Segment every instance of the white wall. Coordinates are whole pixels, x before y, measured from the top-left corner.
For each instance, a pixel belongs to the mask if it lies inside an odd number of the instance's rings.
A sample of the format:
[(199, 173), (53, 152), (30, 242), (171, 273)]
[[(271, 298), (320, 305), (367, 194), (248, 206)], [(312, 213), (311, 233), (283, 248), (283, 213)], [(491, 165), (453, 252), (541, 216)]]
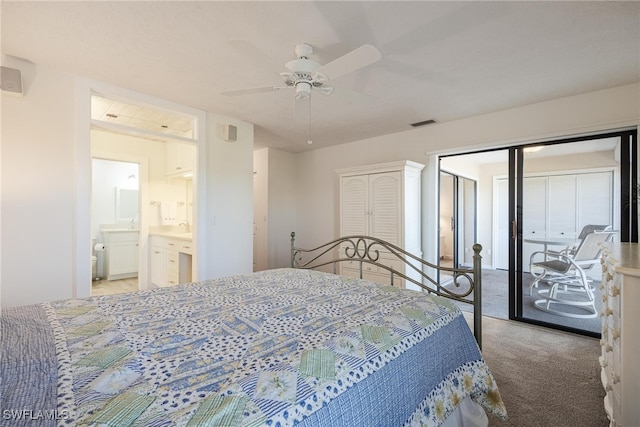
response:
[[(512, 109), (446, 123), (432, 125), (404, 132), (306, 152), (298, 155), (296, 175), (297, 189), (297, 239), (301, 246), (312, 246), (338, 236), (339, 231), (338, 212), (338, 190), (335, 170), (341, 168), (399, 160), (411, 160), (429, 165), (435, 164), (431, 154), (463, 152), (481, 148), (502, 146), (615, 129), (640, 124), (640, 84), (633, 84)], [(428, 194), (423, 203), (423, 251), (427, 259), (434, 254), (432, 248), (436, 241), (433, 208), (435, 203), (434, 192), (428, 186), (435, 186), (434, 174), (429, 172), (432, 168), (428, 167), (423, 174), (423, 194)]]
[[(42, 67), (25, 68), (19, 63), (12, 67), (22, 69), (26, 92), (21, 98), (2, 95), (2, 205), (1, 244), (2, 250), (1, 281), (2, 305), (9, 306), (72, 297), (74, 288), (74, 207), (75, 195), (74, 140), (75, 82), (73, 76)], [(13, 66), (7, 59), (2, 65)]]
[[(263, 148), (258, 150), (254, 151), (254, 185), (253, 189), (254, 195), (254, 271), (262, 271), (268, 268), (268, 245), (269, 223), (268, 224), (269, 211), (269, 148)], [(282, 213), (283, 217), (286, 213), (283, 208)]]
[(271, 148), (263, 148), (254, 152), (254, 165), (255, 179), (254, 184), (255, 233), (254, 257), (256, 261), (256, 270), (270, 269), (290, 266), (290, 233), (296, 230), (296, 182), (294, 178), (296, 155), (291, 153)]
[[(90, 175), (89, 99), (78, 88), (79, 77), (45, 67), (19, 62), (15, 63), (9, 58), (3, 60), (3, 65), (21, 69), (26, 93), (20, 99), (2, 95), (2, 171), (1, 278), (2, 306), (13, 306), (73, 297), (81, 286), (87, 286), (90, 279), (90, 186), (88, 182)], [(203, 201), (194, 231), (198, 233), (198, 257), (202, 258), (198, 270), (198, 279), (204, 279), (251, 271), (252, 245), (252, 167), (253, 125), (208, 113), (205, 128), (207, 139), (202, 159), (198, 162), (199, 174), (198, 197)], [(234, 143), (222, 141), (222, 124), (238, 125), (238, 141)], [(81, 289), (79, 295), (85, 294), (87, 290)], [(83, 283), (78, 283), (77, 277), (82, 278)]]
[[(207, 196), (201, 201), (204, 206), (203, 218), (204, 232), (198, 232), (198, 238), (205, 239), (205, 258), (199, 261), (204, 269), (198, 280), (252, 272), (253, 235), (252, 231), (253, 215), (253, 125), (230, 118), (208, 112), (207, 117), (207, 129), (208, 141), (204, 158), (208, 171), (205, 184)], [(223, 139), (223, 128), (226, 123), (237, 127), (237, 141), (230, 142)], [(198, 251), (203, 249), (198, 245)]]
[(296, 230), (297, 225), (296, 214), (296, 183), (292, 178), (295, 172), (295, 154), (269, 148), (269, 208), (268, 221), (269, 225), (268, 252), (268, 268), (289, 267), (291, 259), (290, 233)]

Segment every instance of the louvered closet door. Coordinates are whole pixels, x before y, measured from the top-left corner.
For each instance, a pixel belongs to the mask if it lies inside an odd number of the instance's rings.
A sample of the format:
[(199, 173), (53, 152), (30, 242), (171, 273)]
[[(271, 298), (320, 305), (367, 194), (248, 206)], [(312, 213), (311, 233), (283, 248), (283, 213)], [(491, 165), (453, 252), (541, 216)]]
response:
[(351, 176), (342, 178), (341, 187), (341, 209), (342, 213), (341, 222), (341, 236), (358, 235), (369, 235), (368, 224), (368, 190), (368, 175), (362, 175), (360, 176)]
[(373, 174), (369, 176), (370, 202), (370, 232), (372, 236), (379, 238), (395, 245), (402, 246), (401, 238), (401, 172), (389, 172), (387, 173)]

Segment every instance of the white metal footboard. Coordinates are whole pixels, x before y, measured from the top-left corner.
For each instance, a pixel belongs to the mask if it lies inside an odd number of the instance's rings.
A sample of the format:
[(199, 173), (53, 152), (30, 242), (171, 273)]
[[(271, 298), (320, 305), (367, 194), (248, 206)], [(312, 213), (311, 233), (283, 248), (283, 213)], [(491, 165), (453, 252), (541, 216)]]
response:
[[(299, 248), (295, 246), (295, 232), (291, 232), (291, 268), (314, 269), (325, 266), (332, 266), (334, 275), (338, 273), (338, 264), (342, 262), (357, 262), (359, 266), (359, 277), (363, 279), (363, 265), (368, 264), (389, 272), (391, 285), (399, 278), (414, 284), (427, 292), (472, 305), (474, 309), (474, 335), (479, 347), (482, 348), (481, 320), (482, 316), (481, 305), (481, 244), (473, 244), (473, 268), (454, 268), (438, 266), (418, 257), (395, 245), (374, 237), (357, 235), (341, 237), (312, 249)], [(427, 272), (429, 270), (436, 272), (447, 272), (453, 276), (452, 288), (445, 287)], [(380, 254), (382, 252), (405, 264), (406, 268), (402, 273), (387, 263), (381, 263)]]

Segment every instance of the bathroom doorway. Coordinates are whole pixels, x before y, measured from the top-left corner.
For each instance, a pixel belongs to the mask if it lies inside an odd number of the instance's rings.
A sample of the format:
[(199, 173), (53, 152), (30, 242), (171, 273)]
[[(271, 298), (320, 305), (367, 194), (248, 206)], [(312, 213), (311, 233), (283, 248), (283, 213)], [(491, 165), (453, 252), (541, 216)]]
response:
[(92, 225), (91, 229), (92, 243), (92, 296), (135, 291), (139, 289), (140, 241), (140, 163), (116, 159), (92, 157), (92, 196), (91, 211)]
[(92, 158), (98, 158), (138, 163), (140, 168), (139, 213), (139, 259), (138, 286), (140, 290), (150, 289), (150, 230), (160, 216), (157, 207), (157, 200), (175, 199), (172, 195), (157, 191), (156, 184), (165, 184), (168, 180), (165, 164), (165, 146), (167, 142), (174, 141), (192, 145), (195, 150), (194, 165), (188, 186), (182, 182), (173, 186), (182, 194), (186, 186), (193, 197), (184, 201), (189, 210), (194, 232), (193, 245), (195, 249), (193, 256), (195, 280), (204, 268), (197, 258), (206, 252), (206, 247), (198, 243), (197, 230), (204, 217), (199, 215), (198, 200), (203, 200), (204, 188), (198, 185), (198, 164), (200, 156), (200, 148), (206, 139), (206, 112), (124, 89), (87, 80), (78, 81), (77, 148), (77, 200), (75, 246), (77, 250), (75, 295), (79, 297), (91, 296), (92, 278), (91, 258), (93, 254), (91, 202)]
[[(99, 159), (139, 168), (137, 173), (127, 169), (119, 178), (126, 175), (126, 180), (138, 178), (138, 188), (129, 188), (128, 182), (117, 187), (110, 183), (108, 192), (110, 204), (105, 211), (91, 207), (91, 238), (105, 246), (92, 247), (92, 255), (97, 258), (96, 275), (109, 292), (124, 292), (148, 289), (156, 285), (151, 282), (152, 235), (167, 227), (161, 213), (160, 205), (176, 204), (175, 227), (186, 226), (189, 233), (195, 220), (196, 206), (194, 202), (196, 190), (195, 177), (197, 156), (196, 141), (196, 117), (126, 98), (91, 92), (91, 119), (90, 142), (92, 163)], [(118, 208), (127, 208), (126, 199), (135, 202), (136, 209), (120, 212)], [(91, 295), (106, 290), (96, 289), (96, 280), (91, 280)], [(98, 197), (103, 192), (93, 189), (94, 196)], [(93, 173), (93, 180), (100, 181), (99, 174)], [(194, 259), (198, 255), (194, 249)]]

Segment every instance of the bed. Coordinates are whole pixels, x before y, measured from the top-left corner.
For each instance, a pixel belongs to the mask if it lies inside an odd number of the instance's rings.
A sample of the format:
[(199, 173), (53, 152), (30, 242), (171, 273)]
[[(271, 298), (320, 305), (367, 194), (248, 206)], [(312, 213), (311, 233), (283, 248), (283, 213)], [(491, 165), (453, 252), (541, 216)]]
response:
[[(36, 305), (3, 309), (1, 330), (2, 425), (211, 426), (430, 426), (464, 424), (460, 420), (481, 408), (503, 418), (507, 416), (496, 383), (459, 308), (448, 298), (306, 268), (283, 268), (133, 293), (56, 301)], [(292, 262), (303, 259), (292, 239)]]

